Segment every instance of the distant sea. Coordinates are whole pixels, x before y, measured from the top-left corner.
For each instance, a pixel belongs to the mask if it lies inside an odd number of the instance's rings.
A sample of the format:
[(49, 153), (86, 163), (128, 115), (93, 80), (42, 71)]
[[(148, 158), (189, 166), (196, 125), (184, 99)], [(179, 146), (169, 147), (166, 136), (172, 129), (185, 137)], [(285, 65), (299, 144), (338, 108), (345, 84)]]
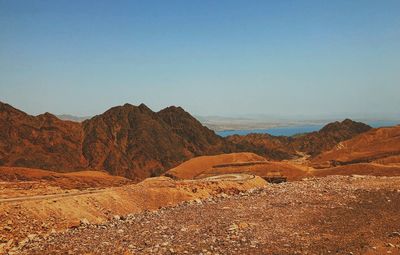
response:
[[(292, 136), (298, 134), (307, 133), (320, 130), (325, 124), (315, 124), (311, 125), (304, 125), (284, 127), (279, 127), (267, 129), (261, 129), (239, 130), (229, 130), (217, 131), (216, 133), (221, 136), (224, 137), (231, 135), (246, 135), (252, 133), (259, 133), (263, 134), (265, 133), (276, 136)], [(392, 126), (400, 124), (400, 121), (366, 121), (367, 124), (375, 128), (380, 127), (388, 126)]]

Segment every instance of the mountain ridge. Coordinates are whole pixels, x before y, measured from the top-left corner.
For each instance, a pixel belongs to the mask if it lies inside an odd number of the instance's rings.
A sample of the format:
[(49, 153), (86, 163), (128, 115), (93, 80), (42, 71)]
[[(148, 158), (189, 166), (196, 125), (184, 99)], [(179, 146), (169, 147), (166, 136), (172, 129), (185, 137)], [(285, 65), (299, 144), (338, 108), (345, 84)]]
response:
[(320, 130), (294, 137), (274, 136), (267, 134), (251, 134), (244, 136), (234, 135), (226, 138), (220, 137), (179, 106), (170, 106), (157, 112), (153, 111), (143, 103), (138, 106), (127, 103), (123, 105), (113, 107), (102, 113), (80, 122), (62, 120), (48, 112), (35, 116), (30, 115), (7, 104), (0, 102), (0, 165), (8, 166), (37, 168), (61, 172), (77, 171), (90, 169), (99, 170), (105, 170), (111, 174), (127, 177), (136, 180), (140, 180), (152, 176), (158, 176), (192, 157), (222, 154), (236, 152), (252, 152), (271, 160), (280, 160), (291, 159), (308, 155), (312, 157), (329, 150), (339, 143), (354, 137), (371, 129), (368, 125), (347, 119), (341, 122), (329, 123)]
[[(223, 153), (232, 150), (226, 142), (212, 131), (205, 127), (188, 113), (179, 107), (165, 109), (158, 112), (154, 112), (144, 104), (137, 106), (129, 104), (113, 107), (103, 113), (81, 122), (68, 121), (62, 120), (50, 113), (46, 113), (35, 116), (30, 115), (7, 104), (0, 102), (0, 121), (1, 125), (0, 136), (0, 165), (38, 168), (62, 172), (74, 171), (88, 169), (105, 170), (112, 174), (140, 180), (150, 176), (157, 176), (174, 166), (194, 156)], [(176, 124), (168, 120), (167, 116), (175, 118), (186, 125), (180, 126), (180, 130), (176, 130)]]

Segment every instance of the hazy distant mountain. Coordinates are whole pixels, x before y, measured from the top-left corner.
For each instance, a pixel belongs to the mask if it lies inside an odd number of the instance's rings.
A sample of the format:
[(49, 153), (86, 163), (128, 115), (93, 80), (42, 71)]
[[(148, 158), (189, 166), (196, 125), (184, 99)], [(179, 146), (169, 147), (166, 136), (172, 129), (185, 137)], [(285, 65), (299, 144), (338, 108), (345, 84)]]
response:
[(264, 116), (237, 117), (210, 116), (195, 116), (202, 124), (211, 129), (215, 131), (234, 130), (242, 130), (263, 129), (267, 129), (279, 127), (299, 126), (304, 125), (321, 125), (329, 122), (332, 120), (292, 120), (286, 119), (268, 118)]
[(89, 116), (82, 116), (84, 117), (77, 116), (66, 114), (60, 114), (62, 115), (57, 115), (55, 116), (62, 120), (67, 120), (79, 122), (82, 122), (86, 120), (92, 118)]

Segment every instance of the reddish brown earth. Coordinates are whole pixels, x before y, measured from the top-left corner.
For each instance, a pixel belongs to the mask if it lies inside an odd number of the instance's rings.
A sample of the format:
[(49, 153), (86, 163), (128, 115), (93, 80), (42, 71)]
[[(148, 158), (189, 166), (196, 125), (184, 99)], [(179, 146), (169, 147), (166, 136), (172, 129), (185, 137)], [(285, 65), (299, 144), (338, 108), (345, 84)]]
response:
[(80, 123), (68, 121), (63, 121), (48, 113), (37, 116), (32, 116), (0, 102), (0, 165), (36, 168), (62, 172), (90, 169), (99, 170), (105, 170), (113, 175), (118, 175), (140, 180), (150, 176), (157, 176), (174, 166), (194, 156), (221, 153), (233, 150), (232, 146), (223, 139), (205, 127), (181, 108), (175, 107), (170, 107), (156, 113), (143, 104), (139, 106), (128, 105), (114, 107), (102, 114)]
[(343, 254), (400, 254), (400, 248), (400, 178), (350, 177), (326, 177), (326, 178), (281, 184), (217, 198), (210, 198), (194, 203), (185, 203), (151, 212), (141, 212), (112, 220), (102, 224), (84, 225), (67, 231), (44, 236), (32, 236), (12, 251), (16, 254), (168, 254)]
[(263, 177), (281, 176), (285, 177), (289, 180), (298, 180), (305, 177), (310, 176), (310, 171), (304, 166), (292, 164), (288, 162), (268, 161), (262, 157), (252, 153), (233, 153), (229, 154), (224, 154), (212, 156), (205, 156), (193, 158), (166, 172), (166, 175), (174, 178), (183, 179), (189, 179), (202, 178), (210, 176), (214, 176), (223, 174), (242, 173), (252, 174)]
[(374, 163), (358, 163), (356, 164), (346, 165), (328, 168), (322, 169), (315, 169), (311, 175), (320, 177), (332, 175), (360, 175), (383, 176), (400, 176), (400, 164), (396, 165), (385, 165)]
[[(1, 190), (6, 190), (5, 185), (12, 185), (17, 183), (18, 190), (20, 191), (25, 190), (26, 192), (37, 191), (39, 187), (43, 186), (48, 188), (49, 186), (56, 187), (63, 189), (77, 189), (100, 188), (116, 186), (120, 186), (133, 183), (132, 181), (123, 177), (109, 175), (107, 172), (95, 171), (84, 171), (65, 173), (59, 173), (45, 170), (28, 168), (14, 167), (0, 167), (0, 183), (2, 181)], [(22, 188), (23, 184), (26, 184), (24, 189)], [(17, 191), (13, 191), (14, 195)]]
[[(32, 179), (41, 181), (14, 181), (0, 182), (0, 241), (0, 254), (19, 246), (33, 236), (45, 236), (54, 231), (63, 231), (67, 228), (79, 226), (80, 222), (89, 222), (99, 224), (111, 219), (116, 215), (124, 215), (141, 212), (145, 210), (155, 210), (161, 207), (175, 205), (185, 201), (191, 201), (196, 203), (195, 199), (205, 199), (211, 196), (217, 196), (241, 192), (251, 189), (265, 186), (266, 182), (259, 177), (248, 175), (222, 176), (217, 180), (212, 179), (175, 181), (166, 177), (149, 178), (137, 184), (126, 185), (118, 187), (104, 188), (75, 189), (70, 186), (51, 186), (54, 182), (50, 179), (45, 186), (42, 178), (50, 175), (44, 171), (38, 171), (30, 175)], [(121, 177), (101, 176), (105, 174), (94, 172), (80, 172), (79, 177), (95, 174), (96, 178), (115, 178), (124, 179)], [(81, 177), (82, 184), (91, 182)], [(77, 181), (74, 176), (73, 184)], [(24, 189), (29, 185), (30, 189)]]
[(332, 150), (324, 152), (319, 155), (312, 160), (312, 165), (318, 168), (325, 168), (331, 166), (373, 162), (382, 163), (399, 163), (400, 155), (400, 126), (396, 126), (392, 127), (389, 127), (373, 129), (354, 138), (337, 144)]
[(291, 137), (277, 136), (273, 136), (266, 134), (251, 134), (244, 136), (235, 135), (227, 137), (227, 140), (237, 145), (242, 150), (256, 153), (265, 157), (268, 159), (277, 160), (290, 159), (299, 156), (299, 152), (307, 154), (313, 157), (325, 151), (332, 149), (337, 144), (342, 141), (350, 139), (371, 129), (371, 127), (363, 123), (347, 119), (341, 122), (336, 121), (328, 124), (318, 131), (299, 135)]

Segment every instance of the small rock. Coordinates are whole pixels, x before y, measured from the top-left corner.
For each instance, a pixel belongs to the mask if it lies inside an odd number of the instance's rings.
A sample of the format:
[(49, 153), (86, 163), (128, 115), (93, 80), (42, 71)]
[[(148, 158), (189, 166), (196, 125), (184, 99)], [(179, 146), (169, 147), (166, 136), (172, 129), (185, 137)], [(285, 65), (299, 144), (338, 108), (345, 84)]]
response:
[(400, 232), (391, 232), (393, 233), (389, 234), (389, 237), (400, 237)]
[(236, 226), (235, 222), (234, 224), (230, 225), (231, 226), (227, 229), (230, 231), (234, 231), (238, 229), (239, 228), (237, 224)]
[(227, 198), (230, 196), (225, 193), (222, 193), (219, 195), (223, 198)]
[(239, 228), (244, 229), (248, 227), (250, 225), (248, 223), (244, 222), (240, 222), (238, 226)]
[(113, 219), (118, 221), (119, 220), (122, 218), (118, 215), (114, 215), (113, 218)]
[(88, 225), (91, 223), (85, 218), (84, 218), (80, 220), (80, 224), (83, 225)]
[(37, 235), (35, 234), (29, 234), (28, 233), (27, 238), (31, 241), (35, 239)]

